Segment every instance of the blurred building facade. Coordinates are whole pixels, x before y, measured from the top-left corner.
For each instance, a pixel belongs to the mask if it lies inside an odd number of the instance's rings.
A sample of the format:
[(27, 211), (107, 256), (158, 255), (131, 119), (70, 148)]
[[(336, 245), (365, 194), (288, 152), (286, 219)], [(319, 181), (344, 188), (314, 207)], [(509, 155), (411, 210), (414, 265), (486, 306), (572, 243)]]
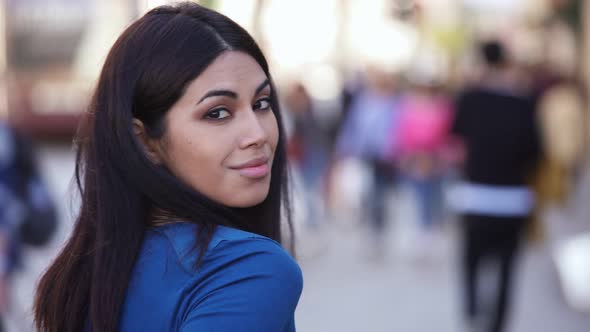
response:
[[(573, 64), (582, 52), (575, 41), (583, 35), (581, 14), (563, 9), (575, 2), (580, 9), (582, 1), (532, 0), (521, 1), (495, 0), (348, 0), (342, 1), (208, 0), (199, 2), (223, 12), (251, 31), (265, 50), (277, 81), (301, 80), (316, 99), (327, 101), (336, 98), (345, 81), (366, 64), (378, 65), (391, 71), (421, 71), (445, 80), (458, 78), (466, 48), (471, 40), (493, 32), (508, 40), (517, 56), (526, 62), (538, 62), (546, 41), (542, 37), (545, 22), (556, 13), (566, 18), (579, 33), (560, 35), (565, 46), (552, 48), (562, 52), (550, 56), (565, 67)], [(34, 133), (49, 136), (71, 136), (78, 116), (84, 109), (108, 48), (122, 29), (132, 20), (154, 6), (171, 2), (166, 0), (1, 0), (0, 5), (0, 69), (2, 73), (0, 101), (1, 113), (10, 115)]]

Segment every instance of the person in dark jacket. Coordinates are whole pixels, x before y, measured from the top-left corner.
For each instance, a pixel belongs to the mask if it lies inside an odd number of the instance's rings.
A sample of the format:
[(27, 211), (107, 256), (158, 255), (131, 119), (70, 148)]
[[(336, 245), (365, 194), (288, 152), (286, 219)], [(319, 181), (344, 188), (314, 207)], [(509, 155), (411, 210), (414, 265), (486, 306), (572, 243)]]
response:
[[(496, 40), (482, 43), (481, 50), (488, 70), (479, 84), (466, 89), (460, 94), (456, 103), (456, 116), (452, 130), (464, 143), (466, 153), (463, 168), (464, 183), (456, 191), (456, 204), (462, 216), (463, 256), (463, 273), (465, 289), (465, 312), (469, 325), (485, 324), (486, 331), (494, 332), (503, 331), (509, 307), (514, 266), (524, 231), (534, 203), (534, 195), (528, 184), (540, 155), (539, 138), (533, 102), (513, 78), (502, 44)], [(494, 264), (498, 282), (491, 310), (483, 308), (482, 294), (478, 294), (480, 271), (485, 261)]]

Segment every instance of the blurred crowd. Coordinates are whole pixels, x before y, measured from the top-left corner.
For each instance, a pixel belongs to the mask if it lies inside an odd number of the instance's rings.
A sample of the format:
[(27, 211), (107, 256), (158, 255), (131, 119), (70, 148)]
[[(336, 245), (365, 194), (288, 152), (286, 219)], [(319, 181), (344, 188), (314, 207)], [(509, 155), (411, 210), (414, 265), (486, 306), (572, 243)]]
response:
[[(541, 239), (540, 226), (537, 212), (552, 204), (566, 201), (583, 165), (582, 142), (583, 94), (573, 78), (560, 77), (522, 67), (512, 61), (505, 47), (500, 40), (482, 40), (476, 46), (481, 62), (479, 74), (459, 85), (451, 85), (429, 75), (386, 71), (369, 65), (342, 90), (340, 117), (327, 124), (318, 119), (318, 109), (302, 82), (292, 82), (286, 90), (284, 102), (292, 120), (292, 132), (289, 143), (290, 156), (303, 189), (305, 211), (300, 214), (309, 229), (316, 229), (337, 219), (352, 215), (368, 229), (371, 259), (381, 259), (384, 253), (385, 228), (390, 220), (387, 215), (391, 192), (401, 187), (412, 193), (417, 210), (414, 235), (415, 253), (423, 256), (436, 249), (432, 244), (452, 219), (460, 219), (462, 270), (465, 289), (464, 311), (467, 325), (487, 331), (502, 331), (510, 302), (513, 268), (524, 239)], [(338, 196), (350, 176), (344, 169), (351, 164), (360, 164), (368, 173), (366, 185), (351, 202)], [(478, 275), (482, 265), (491, 260), (499, 280), (493, 300), (481, 300), (478, 292)], [(482, 309), (480, 304), (491, 302), (492, 306)]]

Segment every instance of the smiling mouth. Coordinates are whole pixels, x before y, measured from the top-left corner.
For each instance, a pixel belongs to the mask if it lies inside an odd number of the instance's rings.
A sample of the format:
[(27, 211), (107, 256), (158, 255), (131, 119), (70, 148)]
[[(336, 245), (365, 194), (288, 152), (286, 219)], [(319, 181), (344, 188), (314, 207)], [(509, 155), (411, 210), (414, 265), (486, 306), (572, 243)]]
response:
[(241, 175), (248, 178), (254, 179), (258, 179), (266, 177), (270, 173), (269, 158), (265, 157), (260, 157), (234, 167), (229, 167), (237, 172)]

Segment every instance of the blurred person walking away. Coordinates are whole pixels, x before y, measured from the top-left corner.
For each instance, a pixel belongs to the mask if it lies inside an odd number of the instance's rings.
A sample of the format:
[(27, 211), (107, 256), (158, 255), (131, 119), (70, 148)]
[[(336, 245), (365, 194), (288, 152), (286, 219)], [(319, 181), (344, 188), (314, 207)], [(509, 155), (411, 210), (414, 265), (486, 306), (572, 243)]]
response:
[(17, 248), (18, 242), (15, 237), (19, 225), (23, 218), (24, 212), (24, 208), (21, 203), (16, 194), (17, 183), (15, 174), (15, 145), (13, 141), (12, 129), (4, 124), (0, 124), (0, 331), (5, 331), (4, 322), (8, 309), (9, 293), (10, 289), (9, 284), (9, 279), (17, 264), (17, 258), (21, 255)]
[(413, 89), (401, 99), (399, 110), (398, 130), (392, 133), (397, 144), (397, 155), (400, 172), (403, 181), (413, 192), (419, 213), (418, 217), (419, 223), (414, 241), (416, 254), (428, 254), (433, 245), (436, 228), (442, 217), (442, 184), (450, 162), (449, 144), (450, 140), (450, 130), (452, 118), (452, 104), (449, 98), (442, 93), (441, 86), (432, 81), (415, 82)]
[(285, 105), (293, 120), (293, 131), (288, 146), (289, 157), (301, 173), (305, 203), (307, 210), (306, 216), (307, 224), (311, 229), (317, 228), (324, 218), (324, 199), (325, 177), (329, 154), (329, 139), (320, 124), (315, 113), (312, 99), (304, 85), (299, 82), (294, 82), (288, 90), (285, 100)]
[(371, 178), (367, 195), (363, 200), (366, 211), (361, 211), (361, 215), (366, 214), (370, 224), (371, 239), (370, 256), (377, 259), (382, 258), (384, 254), (384, 230), (386, 226), (386, 195), (393, 184), (394, 176), (393, 146), (394, 142), (388, 138), (392, 136), (391, 131), (395, 129), (395, 120), (397, 113), (398, 96), (395, 89), (395, 79), (394, 75), (373, 67), (367, 71), (367, 84), (351, 101), (351, 107), (344, 121), (336, 143), (335, 151), (336, 161), (346, 158), (355, 158), (365, 162), (370, 170)]
[[(534, 195), (528, 184), (540, 156), (540, 147), (533, 100), (528, 98), (514, 79), (502, 44), (498, 40), (482, 43), (480, 50), (487, 66), (487, 71), (478, 85), (466, 89), (458, 97), (453, 132), (463, 140), (466, 150), (463, 168), (464, 183), (455, 192), (455, 204), (462, 216), (463, 256), (462, 266), (465, 292), (464, 307), (468, 327), (493, 332), (504, 331), (509, 310), (512, 287), (513, 272), (522, 237), (534, 204)], [(493, 307), (488, 311), (483, 306), (486, 300), (479, 291), (482, 265), (487, 262), (492, 263), (499, 280), (492, 301)]]
[(0, 320), (0, 331), (5, 331), (5, 317), (12, 311), (10, 302), (11, 280), (17, 269), (22, 266), (22, 245), (43, 246), (49, 241), (57, 226), (56, 212), (55, 207), (39, 175), (32, 145), (24, 135), (7, 123), (0, 122)]

